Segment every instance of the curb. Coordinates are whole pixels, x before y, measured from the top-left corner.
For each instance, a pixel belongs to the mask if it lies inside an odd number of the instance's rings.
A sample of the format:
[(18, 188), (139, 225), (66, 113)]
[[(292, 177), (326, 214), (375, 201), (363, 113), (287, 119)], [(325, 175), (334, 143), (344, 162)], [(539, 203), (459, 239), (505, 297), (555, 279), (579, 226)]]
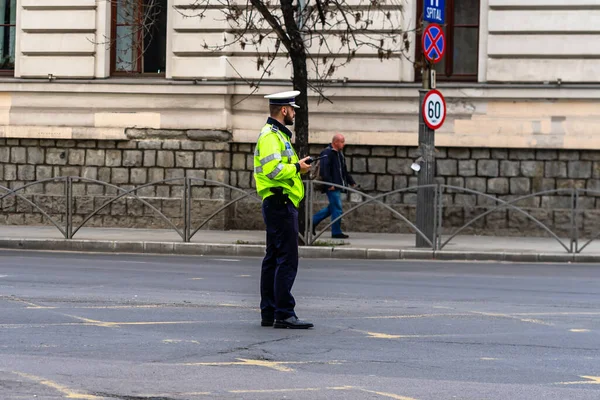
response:
[[(263, 257), (265, 250), (265, 245), (218, 244), (204, 243), (124, 241), (72, 240), (62, 239), (16, 239), (0, 238), (0, 249), (11, 250), (36, 250), (82, 252), (116, 253), (193, 255)], [(600, 263), (600, 255), (588, 254), (553, 253), (499, 252), (465, 251), (440, 251), (409, 249), (378, 249), (356, 248), (300, 246), (299, 250), (299, 258), (349, 259), (396, 260), (432, 260), (455, 261), (481, 261), (543, 263)]]

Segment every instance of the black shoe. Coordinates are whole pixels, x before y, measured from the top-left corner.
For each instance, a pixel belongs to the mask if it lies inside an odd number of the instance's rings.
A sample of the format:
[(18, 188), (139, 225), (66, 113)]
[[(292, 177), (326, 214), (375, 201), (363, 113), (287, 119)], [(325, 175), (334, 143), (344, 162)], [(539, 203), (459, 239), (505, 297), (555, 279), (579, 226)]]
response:
[(332, 234), (332, 238), (339, 239), (345, 239), (349, 238), (349, 235), (347, 235), (342, 233), (340, 234)]
[(315, 236), (317, 235), (316, 232), (315, 228), (313, 227), (312, 231), (312, 235)]
[(263, 319), (262, 321), (261, 319), (261, 326), (264, 327), (272, 327), (274, 325), (274, 321), (272, 320), (267, 320)]
[(284, 320), (276, 320), (273, 326), (274, 328), (283, 329), (308, 329), (314, 327), (314, 326), (311, 322), (299, 320), (297, 317), (293, 316)]

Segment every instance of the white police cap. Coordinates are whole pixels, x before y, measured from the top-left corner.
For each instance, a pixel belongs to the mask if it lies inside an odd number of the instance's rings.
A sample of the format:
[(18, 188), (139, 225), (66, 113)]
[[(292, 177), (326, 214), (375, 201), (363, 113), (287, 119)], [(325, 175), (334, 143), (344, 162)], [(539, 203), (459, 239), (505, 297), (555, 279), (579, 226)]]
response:
[(277, 93), (264, 96), (265, 99), (269, 99), (269, 105), (289, 105), (295, 108), (301, 108), (295, 104), (295, 98), (302, 92), (295, 90), (294, 91), (290, 91)]

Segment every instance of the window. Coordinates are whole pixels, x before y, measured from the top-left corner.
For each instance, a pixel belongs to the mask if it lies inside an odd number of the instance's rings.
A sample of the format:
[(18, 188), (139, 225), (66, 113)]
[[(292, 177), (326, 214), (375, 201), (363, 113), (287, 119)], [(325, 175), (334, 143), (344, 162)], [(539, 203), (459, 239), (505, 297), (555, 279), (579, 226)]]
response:
[(14, 70), (15, 56), (16, 12), (16, 0), (0, 0), (0, 31), (1, 35), (0, 42), (0, 71), (10, 71)]
[[(477, 81), (479, 50), (479, 22), (480, 0), (446, 0), (446, 25), (442, 27), (446, 34), (447, 46), (445, 56), (435, 67), (439, 80), (468, 81)], [(417, 54), (417, 60), (423, 59), (420, 34), (417, 38), (416, 50)], [(421, 21), (423, 10), (423, 0), (418, 0), (417, 21)]]
[(114, 0), (112, 4), (112, 29), (111, 52), (111, 73), (164, 74), (166, 63), (167, 2), (167, 0)]

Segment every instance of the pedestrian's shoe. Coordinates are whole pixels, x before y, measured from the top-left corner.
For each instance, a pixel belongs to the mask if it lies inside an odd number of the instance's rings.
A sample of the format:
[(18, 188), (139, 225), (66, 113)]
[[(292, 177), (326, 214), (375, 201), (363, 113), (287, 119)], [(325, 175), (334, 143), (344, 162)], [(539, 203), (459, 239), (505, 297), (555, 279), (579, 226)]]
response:
[(332, 234), (332, 238), (339, 239), (344, 239), (349, 238), (349, 235), (342, 233), (338, 234)]
[(295, 315), (291, 317), (284, 320), (275, 320), (273, 327), (279, 329), (308, 329), (314, 327), (314, 326), (311, 322), (299, 320)]
[(262, 319), (261, 322), (261, 326), (264, 327), (272, 327), (274, 324), (274, 320), (270, 320)]

